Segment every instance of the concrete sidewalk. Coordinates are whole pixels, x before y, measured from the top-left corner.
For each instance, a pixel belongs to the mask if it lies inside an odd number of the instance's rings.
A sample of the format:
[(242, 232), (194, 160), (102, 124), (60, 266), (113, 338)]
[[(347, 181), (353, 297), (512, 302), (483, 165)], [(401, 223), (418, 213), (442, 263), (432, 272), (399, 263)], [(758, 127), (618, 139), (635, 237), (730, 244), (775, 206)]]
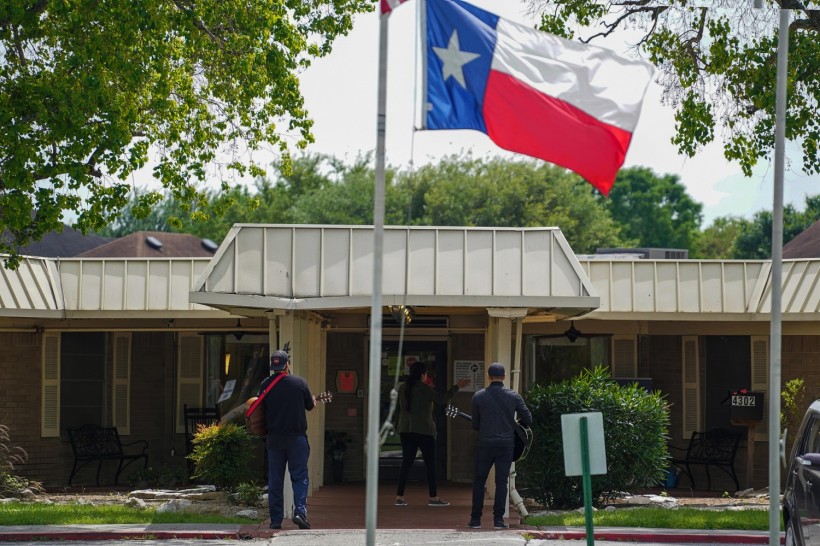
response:
[[(304, 530), (288, 529), (275, 531), (268, 529), (267, 525), (177, 524), (131, 524), (127, 525), (94, 525), (0, 526), (0, 542), (77, 541), (152, 540), (186, 539), (266, 539), (281, 535), (303, 534), (307, 536), (320, 534), (324, 541), (335, 534), (347, 537), (351, 535), (352, 529), (328, 529)], [(623, 528), (594, 528), (595, 539), (602, 541), (648, 542), (655, 543), (763, 544), (768, 544), (768, 533), (760, 531), (713, 531)], [(585, 528), (576, 527), (552, 527), (536, 528), (525, 526), (518, 526), (507, 531), (495, 531), (490, 528), (473, 530), (463, 527), (448, 529), (469, 535), (494, 534), (527, 535), (530, 539), (558, 540), (586, 540)], [(401, 534), (411, 536), (415, 533), (429, 533), (430, 529), (401, 529)], [(390, 530), (380, 527), (379, 531)], [(781, 534), (781, 543), (785, 542)]]
[[(258, 524), (169, 524), (0, 526), (0, 541), (82, 540), (169, 539), (212, 539), (269, 538), (274, 536), (303, 534), (341, 537), (364, 532), (366, 495), (363, 483), (326, 484), (308, 498), (308, 518), (313, 526), (313, 530), (300, 530), (287, 518), (282, 524), (283, 530), (269, 530), (267, 520)], [(517, 513), (511, 508), (508, 520), (510, 531), (494, 531), (491, 526), (491, 501), (485, 501), (484, 529), (470, 530), (466, 526), (471, 506), (471, 484), (444, 482), (439, 485), (439, 495), (452, 504), (444, 507), (428, 507), (426, 484), (411, 481), (406, 491), (407, 506), (395, 506), (395, 484), (385, 483), (379, 485), (377, 524), (378, 531), (394, 530), (417, 535), (441, 530), (443, 535), (456, 533), (468, 536), (484, 533), (487, 537), (507, 534), (547, 540), (586, 540), (585, 527), (535, 527), (522, 524)], [(768, 544), (768, 532), (680, 530), (600, 527), (593, 530), (596, 540), (668, 543)]]

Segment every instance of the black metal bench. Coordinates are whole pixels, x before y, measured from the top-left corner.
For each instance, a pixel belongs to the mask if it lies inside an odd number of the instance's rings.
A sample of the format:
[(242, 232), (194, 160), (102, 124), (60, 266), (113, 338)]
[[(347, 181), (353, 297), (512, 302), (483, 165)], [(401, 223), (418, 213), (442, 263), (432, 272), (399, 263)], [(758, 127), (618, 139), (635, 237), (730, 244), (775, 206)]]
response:
[[(96, 476), (96, 484), (100, 485), (100, 472), (103, 462), (109, 460), (118, 461), (118, 466), (115, 478), (114, 485), (118, 484), (119, 477), (122, 470), (132, 463), (140, 459), (144, 460), (144, 468), (148, 467), (147, 441), (141, 440), (129, 443), (122, 443), (116, 427), (104, 427), (88, 424), (77, 428), (67, 429), (74, 456), (74, 462), (68, 482), (69, 487), (77, 471), (89, 462), (98, 461), (98, 466)], [(142, 445), (142, 451), (126, 453), (124, 449), (138, 445)]]
[(671, 463), (679, 468), (687, 475), (693, 489), (696, 487), (691, 468), (692, 465), (704, 465), (707, 478), (707, 489), (711, 489), (711, 477), (709, 471), (710, 466), (719, 468), (728, 474), (734, 481), (736, 490), (739, 490), (739, 482), (734, 467), (734, 462), (741, 435), (724, 429), (714, 429), (704, 432), (693, 432), (687, 448), (678, 448), (670, 446), (671, 450), (685, 451), (685, 455), (677, 458), (673, 457)]

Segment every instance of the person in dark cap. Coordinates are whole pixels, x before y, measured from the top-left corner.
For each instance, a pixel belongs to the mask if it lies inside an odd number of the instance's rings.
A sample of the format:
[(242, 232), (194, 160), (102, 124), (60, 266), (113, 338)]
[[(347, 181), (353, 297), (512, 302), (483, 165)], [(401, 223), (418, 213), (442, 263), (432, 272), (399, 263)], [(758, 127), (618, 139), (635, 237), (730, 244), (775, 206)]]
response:
[(308, 462), (310, 451), (306, 432), (307, 428), (306, 412), (312, 410), (316, 405), (316, 399), (311, 393), (306, 381), (302, 378), (289, 374), (289, 356), (285, 351), (277, 350), (270, 356), (270, 367), (271, 375), (262, 382), (259, 392), (261, 394), (269, 384), (281, 374), (285, 374), (264, 398), (267, 434), (266, 439), (266, 447), (268, 459), (268, 492), (270, 523), (271, 529), (280, 529), (284, 515), (284, 479), (286, 467), (289, 469), (294, 500), (294, 510), (292, 521), (301, 529), (311, 529), (308, 522), (306, 504), (309, 485)]
[(522, 425), (529, 426), (532, 422), (532, 416), (523, 399), (518, 393), (505, 387), (503, 382), (506, 376), (505, 367), (499, 363), (492, 363), (488, 369), (489, 386), (475, 393), (472, 399), (472, 428), (480, 433), (476, 452), (471, 515), (467, 527), (480, 529), (484, 500), (485, 484), (491, 468), (495, 465), (495, 494), (493, 508), (494, 529), (505, 529), (509, 527), (504, 518), (507, 506), (507, 485), (513, 457), (516, 413)]

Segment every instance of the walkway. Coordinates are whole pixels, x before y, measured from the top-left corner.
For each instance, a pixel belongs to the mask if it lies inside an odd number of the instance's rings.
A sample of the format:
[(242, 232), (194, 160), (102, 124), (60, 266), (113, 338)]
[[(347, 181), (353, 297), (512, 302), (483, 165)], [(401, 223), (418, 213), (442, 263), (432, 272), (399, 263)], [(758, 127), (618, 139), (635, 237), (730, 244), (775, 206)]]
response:
[[(121, 540), (129, 538), (151, 538), (160, 539), (183, 538), (221, 539), (234, 538), (267, 538), (282, 533), (321, 533), (325, 539), (336, 531), (342, 534), (365, 529), (365, 505), (366, 491), (363, 483), (344, 483), (325, 486), (310, 497), (308, 503), (309, 519), (312, 525), (312, 531), (299, 531), (293, 523), (286, 519), (281, 531), (269, 530), (267, 521), (257, 525), (164, 525), (153, 524), (131, 525), (23, 526), (0, 526), (0, 541), (63, 540)], [(395, 491), (393, 484), (380, 484), (376, 528), (382, 530), (407, 530), (409, 535), (424, 530), (442, 530), (478, 533), (500, 533), (492, 530), (491, 501), (485, 500), (484, 529), (472, 530), (466, 528), (471, 502), (471, 485), (446, 482), (439, 486), (440, 497), (452, 503), (445, 507), (428, 507), (426, 485), (418, 483), (408, 484), (406, 497), (409, 506), (399, 507), (394, 505)], [(595, 528), (595, 540), (613, 540), (660, 543), (680, 543), (689, 542), (743, 544), (768, 544), (768, 533), (759, 531), (709, 531), (619, 528)], [(520, 534), (525, 533), (532, 538), (585, 540), (584, 528), (538, 528), (522, 525), (516, 512), (512, 508), (508, 521), (511, 530), (502, 533)]]

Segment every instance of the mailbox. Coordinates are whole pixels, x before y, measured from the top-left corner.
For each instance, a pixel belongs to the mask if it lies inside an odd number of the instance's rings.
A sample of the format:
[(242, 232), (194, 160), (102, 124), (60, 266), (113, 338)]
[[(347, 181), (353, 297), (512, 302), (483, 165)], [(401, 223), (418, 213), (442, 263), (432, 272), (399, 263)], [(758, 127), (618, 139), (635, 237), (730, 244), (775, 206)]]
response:
[(743, 390), (731, 393), (730, 419), (739, 421), (743, 420), (762, 421), (764, 408), (763, 393), (759, 392), (749, 392)]

